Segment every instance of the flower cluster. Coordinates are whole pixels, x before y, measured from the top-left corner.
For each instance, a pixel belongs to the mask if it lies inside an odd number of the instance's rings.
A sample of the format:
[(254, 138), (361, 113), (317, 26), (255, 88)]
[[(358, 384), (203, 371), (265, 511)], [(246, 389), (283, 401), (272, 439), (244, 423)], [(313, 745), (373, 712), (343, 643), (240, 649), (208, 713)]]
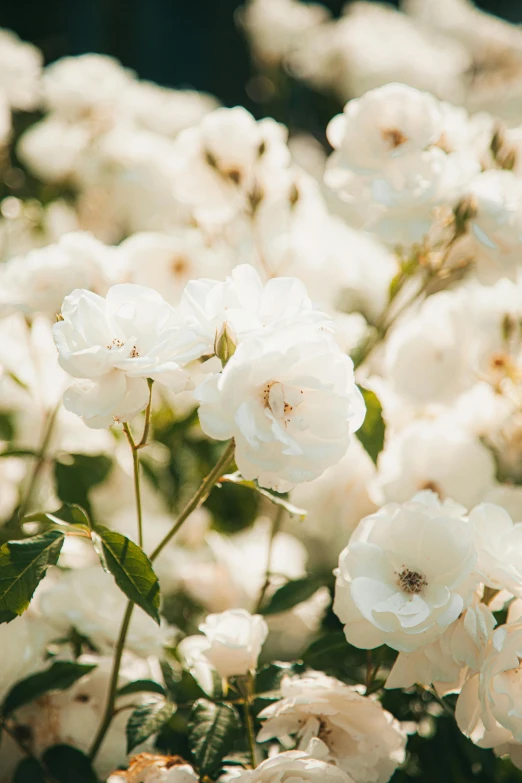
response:
[[(291, 0), (246, 0), (237, 14), (238, 34), (247, 36), (257, 73), (246, 86), (261, 119), (239, 106), (225, 109), (213, 96), (146, 83), (109, 55), (68, 56), (45, 67), (39, 50), (0, 30), (0, 337), (0, 783), (79, 776), (105, 783), (383, 783), (393, 780), (518, 780), (522, 761), (522, 198), (521, 30), (481, 13), (466, 0), (403, 2), (400, 12), (375, 3), (353, 2), (337, 19), (320, 4)], [(316, 116), (315, 92), (290, 89), (294, 80), (329, 94)], [(458, 759), (449, 756), (470, 737)], [(293, 118), (293, 103), (308, 102)]]

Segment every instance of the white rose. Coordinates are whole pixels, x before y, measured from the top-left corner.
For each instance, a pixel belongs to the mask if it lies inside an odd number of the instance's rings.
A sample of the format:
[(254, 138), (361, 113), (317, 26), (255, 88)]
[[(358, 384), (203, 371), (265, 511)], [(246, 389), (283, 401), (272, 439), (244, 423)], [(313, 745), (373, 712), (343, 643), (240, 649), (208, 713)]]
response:
[(202, 428), (211, 437), (223, 440), (235, 437), (237, 466), (245, 478), (258, 480), (260, 485), (282, 492), (291, 489), (295, 484), (315, 478), (341, 459), (347, 451), (351, 434), (361, 426), (366, 411), (362, 396), (355, 385), (352, 360), (341, 352), (327, 335), (303, 327), (278, 332), (270, 337), (252, 338), (241, 343), (221, 374), (212, 376), (196, 389), (195, 396), (200, 402), (199, 415)]
[(82, 156), (88, 148), (91, 142), (91, 132), (87, 123), (77, 122), (73, 123), (60, 116), (51, 114), (28, 128), (22, 135), (17, 145), (17, 153), (21, 161), (27, 166), (30, 171), (45, 182), (62, 182), (66, 180), (73, 180), (80, 166)]
[(248, 336), (267, 335), (277, 329), (293, 325), (300, 326), (309, 325), (328, 330), (332, 329), (331, 319), (314, 308), (302, 281), (294, 277), (283, 277), (273, 278), (264, 285), (255, 269), (248, 263), (236, 267), (224, 282), (210, 279), (191, 280), (185, 288), (179, 308), (180, 313), (205, 346), (201, 353), (213, 353), (214, 341), (226, 322), (239, 343)]
[(43, 81), (43, 90), (45, 102), (49, 108), (73, 119), (94, 110), (112, 110), (121, 98), (126, 88), (132, 83), (133, 73), (122, 66), (115, 58), (98, 54), (86, 54), (78, 56), (61, 58), (47, 67), (44, 72)]
[(255, 55), (260, 61), (273, 66), (278, 64), (300, 41), (307, 32), (328, 18), (328, 11), (324, 6), (317, 3), (302, 3), (295, 0), (249, 0), (242, 11), (240, 18), (241, 24), (246, 32)]
[(268, 628), (264, 619), (259, 615), (251, 615), (247, 610), (238, 609), (216, 614), (208, 615), (204, 623), (199, 626), (207, 641), (207, 647), (201, 651), (208, 661), (222, 677), (241, 676), (256, 668), (259, 655), (268, 633)]
[[(39, 613), (45, 620), (52, 635), (56, 638), (63, 638), (74, 628), (82, 635), (90, 639), (97, 649), (108, 654), (117, 642), (119, 631), (119, 621), (123, 616), (126, 605), (125, 597), (114, 581), (113, 577), (102, 570), (98, 565), (61, 572), (52, 571), (55, 581), (47, 578), (36, 595), (36, 606)], [(165, 625), (160, 628), (141, 608), (135, 607), (130, 625), (126, 643), (129, 650), (144, 658), (153, 655), (160, 656), (172, 635), (172, 629)]]
[(487, 645), (491, 638), (496, 621), (490, 609), (482, 603), (476, 602), (462, 613), (445, 631), (440, 637), (430, 644), (408, 653), (400, 652), (385, 683), (386, 689), (399, 688), (408, 688), (418, 683), (428, 686), (433, 684), (440, 695), (459, 690), (469, 673), (479, 671), (482, 665)]
[(17, 35), (10, 30), (0, 29), (0, 75), (1, 87), (11, 107), (24, 111), (30, 111), (37, 108), (40, 100), (40, 85), (43, 57), (42, 52), (35, 46), (27, 42), (21, 41)]
[(326, 180), (329, 185), (339, 187), (344, 170), (352, 170), (362, 173), (369, 171), (380, 171), (389, 163), (398, 159), (415, 156), (439, 141), (443, 130), (443, 116), (438, 101), (431, 95), (403, 84), (392, 83), (368, 92), (360, 98), (349, 101), (344, 108), (344, 112), (333, 119), (327, 129), (328, 138), (335, 150), (328, 160)]
[(499, 590), (507, 589), (516, 595), (522, 598), (522, 522), (514, 524), (508, 512), (503, 508), (492, 503), (482, 503), (471, 511), (469, 517), (469, 523), (472, 529), (478, 554), (477, 569), (488, 586)]
[[(38, 756), (54, 744), (69, 744), (87, 753), (92, 739), (100, 724), (105, 706), (112, 671), (112, 658), (83, 655), (78, 659), (79, 663), (93, 664), (97, 667), (81, 678), (70, 688), (64, 691), (51, 691), (43, 697), (15, 711), (14, 719), (24, 732), (31, 752)], [(125, 728), (130, 710), (126, 709), (115, 714), (94, 765), (95, 770), (103, 781), (116, 768), (125, 764), (127, 759), (125, 733)], [(141, 659), (137, 661), (127, 652), (123, 658), (119, 682), (120, 687), (138, 679), (157, 679), (150, 665)], [(22, 755), (18, 747), (10, 740), (0, 745), (0, 768), (1, 772), (20, 761)], [(118, 698), (117, 707), (142, 703), (143, 698), (135, 694)], [(151, 694), (146, 694), (145, 701), (151, 701)]]
[(468, 507), (480, 502), (495, 482), (495, 463), (492, 453), (478, 438), (452, 422), (446, 422), (441, 418), (432, 420), (415, 420), (396, 434), (389, 436), (386, 444), (378, 459), (376, 476), (370, 486), (370, 494), (375, 503), (405, 502), (420, 490), (429, 489), (437, 492), (441, 499), (449, 498)]
[(420, 309), (410, 317), (403, 320), (392, 331), (385, 344), (385, 372), (392, 384), (394, 391), (411, 404), (418, 405), (434, 402), (442, 403), (451, 402), (474, 382), (469, 366), (469, 340), (471, 325), (469, 315), (469, 305), (464, 307), (461, 296), (444, 292), (435, 295), (426, 300)]
[(229, 108), (219, 108), (205, 116), (199, 125), (181, 132), (174, 143), (178, 162), (173, 178), (174, 192), (179, 200), (218, 219), (229, 218), (239, 211), (249, 207), (250, 199), (256, 198), (263, 185), (273, 187), (285, 174), (291, 157), (286, 144), (288, 130), (269, 118), (256, 122), (253, 116), (242, 107)]
[(305, 753), (297, 751), (290, 751), (275, 756), (262, 762), (255, 770), (244, 770), (240, 772), (234, 772), (226, 779), (234, 783), (354, 783), (353, 779), (347, 773), (335, 766), (309, 756)]
[(10, 623), (0, 625), (0, 648), (2, 652), (2, 665), (0, 673), (0, 702), (15, 683), (44, 666), (44, 661), (47, 643), (52, 639), (52, 632), (31, 610)]
[(105, 299), (86, 290), (76, 290), (65, 298), (62, 307), (63, 319), (54, 325), (53, 334), (58, 351), (60, 366), (76, 378), (82, 379), (69, 388), (64, 395), (65, 408), (82, 417), (90, 427), (109, 427), (115, 420), (126, 421), (146, 406), (148, 398), (147, 378), (151, 378), (178, 392), (186, 389), (190, 378), (180, 366), (198, 355), (198, 347), (194, 348), (195, 337), (184, 326), (173, 308), (165, 302), (157, 291), (133, 284), (124, 284), (111, 287)]
[(457, 702), (456, 711), (456, 719), (461, 731), (481, 747), (491, 748), (508, 743), (522, 743), (522, 703), (520, 691), (520, 661), (522, 649), (522, 623), (510, 623), (495, 630), (484, 661), (481, 671), (466, 681)]
[(86, 232), (73, 232), (62, 237), (58, 243), (30, 251), (27, 255), (13, 258), (2, 266), (0, 278), (0, 314), (7, 314), (15, 310), (19, 310), (30, 318), (40, 313), (53, 320), (59, 311), (63, 298), (77, 288), (89, 288), (104, 294), (108, 286), (107, 270), (113, 257), (113, 251)]
[(174, 305), (178, 304), (184, 288), (189, 281), (211, 274), (218, 276), (227, 272), (230, 266), (225, 259), (223, 251), (209, 247), (205, 237), (201, 231), (194, 228), (178, 228), (174, 234), (165, 234), (157, 232), (142, 232), (132, 235), (119, 245), (119, 250), (128, 266), (132, 282), (153, 288), (161, 292), (164, 299)]
[(282, 700), (271, 705), (260, 713), (260, 719), (266, 721), (257, 738), (260, 742), (289, 735), (297, 735), (298, 749), (333, 763), (351, 776), (356, 783), (386, 783), (405, 756), (406, 734), (390, 713), (384, 710), (378, 701), (361, 695), (357, 689), (318, 672), (310, 672), (302, 676), (285, 678), (281, 684)]
[(513, 172), (504, 170), (483, 171), (474, 178), (469, 187), (469, 193), (472, 197), (476, 206), (476, 214), (471, 223), (471, 234), (474, 240), (473, 248), (475, 255), (476, 272), (482, 282), (491, 283), (502, 277), (516, 278), (522, 245), (522, 182)]
[(107, 783), (198, 783), (199, 777), (191, 766), (181, 760), (179, 756), (165, 756), (143, 753), (131, 759), (130, 765), (126, 771), (117, 772), (110, 776)]
[(357, 647), (370, 649), (385, 644), (399, 651), (410, 652), (436, 639), (455, 621), (469, 602), (477, 580), (473, 573), (477, 556), (470, 527), (464, 517), (465, 509), (450, 501), (441, 504), (433, 492), (422, 492), (405, 504), (390, 503), (361, 521), (340, 557), (336, 585), (334, 610), (343, 624), (347, 640)]

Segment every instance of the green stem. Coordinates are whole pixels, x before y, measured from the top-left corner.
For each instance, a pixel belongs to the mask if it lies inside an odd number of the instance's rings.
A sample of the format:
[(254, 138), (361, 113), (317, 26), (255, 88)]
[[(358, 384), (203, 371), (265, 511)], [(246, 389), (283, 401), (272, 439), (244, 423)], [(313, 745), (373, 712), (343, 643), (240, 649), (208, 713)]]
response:
[(268, 548), (267, 559), (265, 573), (265, 579), (254, 609), (254, 613), (258, 613), (260, 610), (264, 600), (267, 591), (270, 585), (271, 573), (271, 564), (274, 542), (277, 535), (281, 528), (284, 514), (284, 509), (282, 506), (278, 506), (277, 511), (273, 520)]
[(140, 464), (138, 448), (135, 443), (128, 423), (124, 423), (123, 428), (131, 449), (133, 461), (134, 484), (137, 518), (138, 542), (140, 548), (143, 548), (143, 529), (142, 506), (141, 498), (140, 475)]
[(254, 689), (253, 686), (253, 677), (250, 671), (244, 678), (241, 678), (240, 684), (238, 683), (244, 697), (243, 703), (244, 725), (246, 731), (252, 769), (256, 769), (257, 759), (254, 722), (251, 710), (252, 697)]
[(22, 519), (30, 508), (34, 493), (37, 487), (39, 478), (46, 461), (47, 451), (52, 435), (58, 412), (61, 405), (61, 401), (55, 407), (55, 408), (47, 413), (43, 431), (42, 440), (36, 456), (36, 461), (26, 487), (25, 494), (21, 500), (18, 509), (18, 520)]
[(135, 447), (137, 449), (141, 449), (146, 445), (149, 433), (151, 418), (152, 394), (152, 389), (154, 381), (152, 379), (148, 379), (147, 381), (149, 389), (149, 397), (147, 407), (146, 407), (144, 428), (141, 440)]
[(107, 700), (103, 718), (89, 753), (89, 757), (93, 762), (104, 740), (113, 718), (118, 684), (119, 672), (126, 639), (134, 607), (134, 603), (129, 601), (126, 608), (115, 651)]
[(154, 550), (150, 556), (151, 563), (155, 560), (178, 531), (187, 518), (205, 501), (213, 487), (226, 470), (233, 458), (235, 446), (232, 440), (223, 453), (214, 467), (203, 481), (199, 488), (183, 509), (172, 529), (167, 534)]
[[(116, 647), (107, 701), (102, 722), (92, 745), (89, 755), (90, 759), (94, 760), (100, 748), (114, 716), (119, 671), (125, 643), (134, 606), (133, 602), (129, 601), (122, 623), (118, 640)], [(204, 480), (192, 498), (184, 508), (173, 527), (156, 548), (150, 557), (151, 562), (156, 558), (178, 530), (190, 514), (202, 504), (215, 484), (231, 461), (234, 451), (234, 444), (232, 440), (218, 461), (215, 466)], [(136, 490), (136, 504), (139, 509), (138, 517), (141, 521), (141, 503), (139, 491), (139, 471), (135, 485)], [(134, 443), (129, 426), (123, 426), (130, 443)], [(137, 449), (133, 447), (133, 455), (137, 454)]]

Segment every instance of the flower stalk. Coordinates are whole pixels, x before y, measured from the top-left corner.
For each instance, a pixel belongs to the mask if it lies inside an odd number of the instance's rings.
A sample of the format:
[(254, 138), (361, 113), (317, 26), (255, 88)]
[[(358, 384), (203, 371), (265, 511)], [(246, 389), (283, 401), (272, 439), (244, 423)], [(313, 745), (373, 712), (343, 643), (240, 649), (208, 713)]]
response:
[[(108, 731), (115, 713), (115, 706), (119, 674), (123, 652), (134, 607), (134, 603), (129, 600), (123, 619), (116, 647), (106, 706), (100, 727), (89, 752), (89, 758), (93, 761), (96, 757)], [(234, 442), (231, 441), (219, 459), (214, 467), (203, 481), (196, 492), (183, 509), (173, 527), (159, 544), (150, 556), (151, 562), (155, 560), (189, 516), (204, 502), (213, 487), (230, 464), (234, 453)], [(135, 493), (139, 531), (141, 531), (142, 516), (139, 465), (139, 459), (136, 459), (134, 464), (139, 466), (135, 473)], [(133, 458), (137, 453), (139, 445), (132, 448), (133, 439), (129, 428), (126, 424), (126, 433), (133, 452)], [(150, 405), (148, 408), (150, 417)]]

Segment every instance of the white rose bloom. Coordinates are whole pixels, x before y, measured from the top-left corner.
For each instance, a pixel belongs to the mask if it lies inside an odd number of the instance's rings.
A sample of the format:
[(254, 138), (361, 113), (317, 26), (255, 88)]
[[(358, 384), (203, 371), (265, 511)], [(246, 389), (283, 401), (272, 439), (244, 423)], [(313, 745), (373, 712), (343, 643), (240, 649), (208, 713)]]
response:
[(125, 68), (115, 59), (106, 55), (96, 54), (85, 54), (78, 56), (62, 58), (46, 67), (43, 77), (43, 87), (44, 99), (48, 108), (74, 119), (94, 110), (114, 111), (114, 105), (118, 103), (127, 87), (132, 84), (133, 73)]
[(200, 125), (183, 131), (174, 142), (178, 163), (173, 177), (174, 193), (179, 200), (218, 219), (230, 217), (239, 211), (250, 208), (250, 200), (262, 196), (263, 185), (273, 188), (280, 179), (286, 177), (286, 170), (290, 161), (290, 154), (286, 145), (287, 129), (269, 118), (257, 122), (251, 114), (242, 107), (219, 108), (205, 116)]
[(223, 678), (244, 675), (256, 668), (259, 655), (268, 633), (268, 627), (261, 615), (251, 615), (247, 610), (237, 609), (209, 615), (199, 628), (206, 637), (207, 645), (201, 652), (207, 660)]
[(422, 492), (405, 504), (391, 503), (361, 521), (340, 557), (333, 610), (342, 622), (347, 640), (356, 647), (371, 649), (385, 644), (401, 652), (410, 652), (436, 639), (456, 620), (469, 603), (477, 580), (473, 572), (477, 557), (471, 529), (464, 517), (465, 509), (450, 501), (440, 502), (433, 492)]
[(108, 271), (115, 252), (85, 232), (73, 232), (62, 237), (57, 244), (30, 251), (27, 255), (13, 258), (0, 268), (0, 314), (6, 314), (18, 309), (29, 318), (40, 312), (53, 320), (60, 309), (63, 299), (76, 288), (94, 289), (104, 294), (108, 286)]
[(413, 421), (397, 434), (389, 435), (384, 450), (379, 454), (376, 476), (370, 488), (370, 494), (375, 503), (405, 502), (420, 490), (430, 489), (438, 493), (441, 499), (449, 498), (468, 507), (480, 502), (495, 482), (495, 463), (491, 451), (476, 437), (454, 423), (436, 419)]
[(469, 193), (472, 197), (477, 210), (476, 215), (471, 222), (471, 234), (474, 239), (473, 249), (476, 272), (480, 280), (485, 283), (491, 283), (504, 276), (515, 279), (519, 268), (522, 245), (522, 182), (513, 172), (502, 170), (483, 171), (474, 178), (469, 187)]
[(266, 616), (269, 629), (269, 635), (264, 650), (266, 658), (271, 660), (292, 661), (302, 656), (303, 652), (317, 636), (321, 629), (321, 624), (326, 611), (331, 606), (331, 594), (327, 587), (323, 586), (316, 591), (311, 597), (299, 603), (290, 610)]
[(147, 378), (156, 380), (176, 392), (186, 389), (189, 382), (188, 375), (180, 366), (198, 355), (198, 351), (194, 349), (194, 336), (185, 328), (176, 312), (155, 290), (132, 284), (120, 284), (109, 289), (106, 299), (85, 290), (75, 290), (63, 300), (61, 320), (53, 326), (53, 335), (58, 349), (60, 366), (79, 380), (65, 392), (64, 401), (65, 408), (82, 417), (89, 427), (109, 427), (115, 420), (126, 421), (146, 406), (148, 398)]
[(186, 323), (198, 336), (204, 346), (202, 353), (213, 353), (216, 336), (226, 323), (234, 337), (239, 342), (248, 336), (265, 335), (287, 326), (302, 326), (309, 325), (332, 330), (330, 318), (314, 308), (303, 283), (296, 277), (280, 277), (269, 280), (264, 286), (255, 268), (248, 264), (243, 264), (235, 267), (231, 274), (223, 281), (208, 279), (193, 280), (188, 283), (183, 294), (179, 310)]
[(249, 0), (243, 9), (240, 18), (241, 24), (247, 34), (252, 50), (259, 61), (273, 66), (278, 64), (301, 41), (303, 36), (310, 30), (327, 19), (329, 14), (325, 7), (317, 3), (303, 3), (296, 0)]
[(522, 743), (522, 701), (520, 697), (520, 660), (522, 649), (522, 623), (510, 623), (495, 630), (480, 672), (467, 680), (457, 702), (456, 717), (460, 730), (481, 747), (491, 748), (510, 743)]
[(472, 65), (470, 56), (463, 46), (443, 36), (434, 36), (433, 31), (415, 23), (404, 14), (384, 3), (356, 2), (344, 7), (342, 16), (329, 23), (318, 26), (303, 38), (302, 45), (291, 61), (293, 72), (321, 89), (331, 89), (344, 101), (391, 82), (402, 82), (453, 101), (461, 99), (465, 91), (464, 75)]
[(3, 92), (10, 106), (14, 109), (29, 111), (36, 109), (40, 99), (40, 82), (43, 60), (43, 56), (40, 50), (31, 44), (20, 40), (16, 34), (8, 30), (0, 29), (0, 91)]
[(196, 389), (195, 396), (200, 402), (199, 415), (202, 428), (210, 437), (223, 440), (235, 437), (235, 459), (241, 474), (247, 479), (257, 479), (262, 486), (285, 492), (297, 484), (317, 477), (343, 457), (350, 442), (350, 435), (361, 426), (366, 411), (362, 396), (355, 384), (352, 360), (339, 350), (330, 337), (312, 329), (300, 327), (276, 332), (270, 337), (252, 338), (241, 342), (221, 374), (210, 377)]
[(44, 667), (46, 645), (51, 639), (52, 633), (35, 613), (31, 610), (9, 623), (0, 625), (0, 647), (2, 651), (2, 665), (0, 677), (0, 700), (4, 699), (11, 687), (18, 681)]
[(91, 130), (86, 122), (71, 122), (59, 115), (51, 114), (42, 120), (29, 127), (21, 136), (16, 147), (19, 158), (34, 175), (46, 182), (74, 181), (80, 167), (82, 156), (88, 148), (91, 142)]
[(299, 677), (286, 677), (281, 684), (282, 699), (263, 710), (259, 715), (260, 719), (266, 721), (257, 738), (260, 742), (289, 735), (297, 735), (298, 749), (334, 764), (349, 774), (356, 783), (386, 783), (405, 756), (406, 734), (390, 713), (383, 709), (378, 701), (361, 695), (357, 689), (318, 672), (310, 672)]
[(272, 757), (264, 761), (254, 770), (234, 771), (225, 779), (231, 783), (354, 783), (353, 779), (344, 771), (333, 765), (311, 757), (305, 753), (297, 751), (289, 751)]
[(188, 558), (185, 549), (177, 564), (176, 571), (184, 589), (202, 606), (209, 612), (217, 613), (233, 608), (248, 608), (254, 605), (265, 582), (268, 553), (270, 548), (270, 570), (281, 579), (281, 584), (288, 580), (295, 580), (306, 576), (307, 551), (301, 541), (284, 531), (279, 531), (272, 539), (272, 522), (267, 518), (260, 517), (251, 527), (232, 535), (223, 535), (211, 529), (205, 538), (212, 558), (198, 558), (197, 567)]
[(418, 311), (400, 322), (392, 331), (385, 344), (385, 372), (392, 385), (393, 390), (411, 404), (421, 405), (433, 402), (444, 403), (451, 402), (471, 385), (473, 379), (469, 367), (469, 334), (470, 330), (469, 305), (465, 308), (461, 296), (452, 293), (442, 292), (427, 299)]
[(402, 159), (414, 158), (439, 141), (443, 131), (443, 117), (439, 103), (433, 96), (402, 84), (392, 83), (368, 92), (363, 96), (347, 103), (342, 114), (332, 120), (327, 129), (328, 138), (335, 150), (327, 161), (326, 183), (335, 188), (342, 187), (344, 170), (358, 173), (381, 172), (387, 164)]
[[(292, 519), (285, 520), (285, 529), (297, 536), (306, 545), (309, 555), (309, 570), (329, 571), (337, 564), (339, 553), (362, 518), (375, 511), (376, 507), (368, 496), (368, 487), (375, 473), (375, 465), (358, 439), (353, 437), (346, 454), (340, 462), (328, 469), (318, 478), (310, 482), (298, 485), (292, 492), (292, 501), (297, 507), (305, 509), (307, 514), (304, 520)], [(324, 514), (326, 507), (329, 514)]]
[(440, 637), (433, 642), (412, 652), (400, 652), (385, 683), (386, 689), (401, 688), (408, 688), (418, 683), (427, 686), (434, 685), (439, 695), (459, 690), (469, 673), (480, 671), (483, 663), (487, 645), (491, 638), (496, 621), (492, 612), (488, 607), (476, 600), (474, 604), (466, 609), (445, 631)]
[(184, 129), (195, 126), (209, 113), (217, 108), (219, 104), (216, 98), (206, 93), (192, 90), (171, 89), (151, 82), (143, 81), (133, 81), (122, 96), (122, 112), (129, 117), (140, 127), (168, 137), (173, 138)]
[(146, 753), (133, 757), (127, 770), (117, 772), (110, 776), (107, 783), (198, 783), (199, 777), (191, 766), (181, 760), (179, 756), (162, 756)]
[(522, 598), (522, 522), (514, 524), (508, 512), (503, 508), (492, 503), (485, 502), (474, 508), (469, 514), (469, 523), (472, 529), (478, 554), (477, 569), (485, 583), (490, 587), (500, 590), (506, 589)]
[[(78, 659), (80, 663), (95, 664), (96, 668), (77, 681), (73, 686), (64, 691), (51, 691), (41, 698), (15, 711), (14, 716), (16, 723), (23, 728), (31, 752), (38, 756), (54, 744), (69, 744), (87, 753), (91, 742), (102, 720), (111, 676), (112, 658), (84, 655)], [(130, 710), (125, 709), (115, 715), (95, 762), (94, 769), (103, 781), (117, 767), (125, 765), (127, 759), (125, 733), (125, 728)], [(137, 679), (157, 679), (158, 674), (150, 663), (140, 660), (136, 661), (131, 654), (125, 652), (120, 673), (119, 688)], [(11, 766), (16, 767), (23, 756), (18, 747), (10, 739), (0, 745), (0, 779), (3, 783), (2, 773)], [(153, 700), (150, 693), (143, 696), (135, 694), (118, 698), (117, 707)], [(144, 747), (151, 746), (151, 740)]]
[[(98, 650), (108, 654), (117, 642), (120, 621), (125, 611), (126, 599), (111, 575), (104, 572), (98, 564), (82, 568), (61, 572), (58, 579), (54, 568), (51, 572), (56, 579), (47, 579), (38, 590), (36, 597), (38, 614), (45, 619), (54, 638), (63, 638), (74, 628), (82, 635), (90, 639)], [(135, 607), (126, 642), (127, 648), (143, 658), (152, 655), (161, 656), (164, 647), (171, 640), (174, 630), (165, 624), (160, 628), (140, 607)]]
[(174, 234), (165, 234), (153, 232), (142, 232), (132, 235), (120, 244), (119, 250), (128, 267), (131, 281), (160, 291), (164, 299), (171, 304), (177, 305), (185, 287), (190, 281), (211, 274), (218, 276), (224, 275), (230, 270), (230, 263), (222, 250), (209, 246), (202, 231), (192, 228), (178, 228)]

